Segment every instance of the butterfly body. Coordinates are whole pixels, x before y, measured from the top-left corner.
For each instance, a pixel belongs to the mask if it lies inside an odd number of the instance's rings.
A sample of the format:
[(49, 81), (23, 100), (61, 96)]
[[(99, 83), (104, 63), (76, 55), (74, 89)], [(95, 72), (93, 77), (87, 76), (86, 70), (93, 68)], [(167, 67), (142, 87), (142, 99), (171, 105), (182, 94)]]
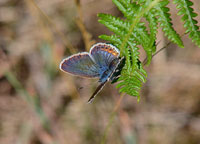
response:
[(112, 75), (115, 71), (120, 61), (119, 57), (120, 53), (118, 49), (114, 46), (110, 44), (102, 43), (97, 43), (91, 47), (90, 52), (84, 52), (76, 54), (73, 55), (63, 60), (60, 64), (60, 69), (65, 72), (75, 75), (90, 78), (99, 78), (100, 85), (97, 88), (89, 100), (90, 103), (93, 98), (94, 98), (99, 91), (100, 91), (107, 81), (109, 81)]

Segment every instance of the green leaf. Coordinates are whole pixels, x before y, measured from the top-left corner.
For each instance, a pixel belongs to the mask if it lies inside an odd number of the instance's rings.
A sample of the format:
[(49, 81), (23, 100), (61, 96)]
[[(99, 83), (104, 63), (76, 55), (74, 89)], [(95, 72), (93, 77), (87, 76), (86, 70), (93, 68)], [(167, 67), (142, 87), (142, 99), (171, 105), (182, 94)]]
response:
[(186, 29), (186, 33), (189, 33), (189, 36), (195, 44), (199, 47), (200, 47), (200, 34), (199, 27), (195, 24), (197, 24), (197, 21), (193, 18), (197, 16), (197, 14), (192, 11), (194, 11), (192, 7), (190, 7), (194, 4), (189, 0), (173, 0), (173, 3), (177, 4), (176, 8), (179, 9), (178, 13), (176, 14), (181, 15), (182, 15), (181, 21), (182, 20), (184, 22), (184, 26), (187, 30)]
[(155, 7), (157, 15), (159, 16), (158, 19), (159, 23), (160, 21), (160, 26), (162, 27), (165, 34), (168, 38), (170, 40), (175, 43), (180, 47), (183, 48), (183, 43), (180, 37), (173, 28), (172, 26), (169, 10), (170, 9), (165, 6), (170, 2), (168, 0), (164, 0), (162, 1)]

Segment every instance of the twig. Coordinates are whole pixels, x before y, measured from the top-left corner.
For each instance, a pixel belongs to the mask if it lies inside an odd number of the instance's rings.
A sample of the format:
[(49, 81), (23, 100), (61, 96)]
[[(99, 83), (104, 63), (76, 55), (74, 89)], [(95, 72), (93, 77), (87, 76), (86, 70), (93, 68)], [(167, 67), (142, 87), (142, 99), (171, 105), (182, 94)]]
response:
[(83, 19), (83, 14), (80, 2), (80, 0), (75, 0), (76, 7), (78, 12), (78, 18), (76, 19), (76, 23), (80, 30), (83, 38), (86, 50), (87, 51), (89, 51), (91, 46), (92, 45), (96, 42), (93, 40), (92, 41), (92, 36), (87, 30), (84, 24)]
[(34, 1), (35, 0), (26, 0), (28, 1), (32, 3), (32, 4), (38, 11), (41, 15), (41, 16), (45, 18), (48, 23), (52, 26), (53, 26), (53, 27), (62, 40), (65, 46), (69, 48), (69, 52), (72, 54), (77, 52), (76, 51), (72, 44), (71, 43), (60, 30), (59, 31), (55, 23), (42, 11)]
[[(163, 47), (157, 51), (152, 55), (152, 58), (159, 53), (169, 46), (172, 42), (171, 41), (169, 42)], [(147, 64), (147, 57), (143, 60), (142, 64), (145, 65)], [(181, 35), (181, 39), (185, 34), (185, 33)], [(160, 42), (160, 41), (155, 45), (157, 46)]]
[(103, 135), (101, 139), (101, 143), (99, 144), (105, 144), (105, 141), (109, 130), (113, 122), (115, 116), (117, 112), (117, 110), (118, 110), (122, 100), (125, 95), (123, 92), (120, 96), (120, 97), (115, 105), (115, 106), (110, 116), (109, 121), (104, 131)]

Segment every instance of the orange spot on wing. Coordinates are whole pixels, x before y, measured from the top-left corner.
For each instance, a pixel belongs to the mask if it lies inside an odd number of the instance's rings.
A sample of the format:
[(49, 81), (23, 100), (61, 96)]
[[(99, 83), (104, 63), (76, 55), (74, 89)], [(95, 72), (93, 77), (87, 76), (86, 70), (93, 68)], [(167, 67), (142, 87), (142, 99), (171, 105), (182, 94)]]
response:
[(116, 51), (110, 48), (106, 49), (103, 50), (113, 54), (115, 56), (119, 55), (118, 54)]
[(111, 47), (107, 45), (100, 45), (96, 48), (103, 50), (104, 51), (106, 51), (114, 55), (114, 56), (118, 56), (119, 54), (116, 50)]

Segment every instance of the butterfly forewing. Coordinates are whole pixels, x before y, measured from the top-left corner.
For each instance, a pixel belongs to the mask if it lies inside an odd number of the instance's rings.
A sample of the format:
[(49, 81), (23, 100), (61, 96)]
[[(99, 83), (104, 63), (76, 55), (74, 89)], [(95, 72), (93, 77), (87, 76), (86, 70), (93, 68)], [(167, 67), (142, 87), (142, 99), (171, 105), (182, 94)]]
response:
[(86, 52), (84, 52), (82, 53), (76, 54), (69, 57), (63, 60), (60, 65), (60, 69), (71, 74), (79, 76), (91, 78), (95, 77), (99, 77), (99, 69), (98, 65), (94, 62), (90, 56), (90, 54)]

